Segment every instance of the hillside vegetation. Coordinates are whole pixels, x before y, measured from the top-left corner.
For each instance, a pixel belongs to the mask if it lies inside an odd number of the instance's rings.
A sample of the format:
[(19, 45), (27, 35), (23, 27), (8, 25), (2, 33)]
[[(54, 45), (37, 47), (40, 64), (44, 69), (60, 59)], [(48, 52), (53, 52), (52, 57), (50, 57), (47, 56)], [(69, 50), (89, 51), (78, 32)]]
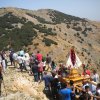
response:
[(77, 54), (78, 54), (83, 62), (90, 63), (88, 64), (92, 63), (97, 66), (99, 66), (100, 64), (100, 58), (97, 56), (100, 56), (100, 31), (100, 26), (93, 22), (85, 19), (65, 14), (61, 12), (55, 10), (47, 9), (42, 9), (35, 11), (23, 9), (15, 8), (1, 8), (0, 11), (0, 50), (4, 49), (7, 50), (10, 48), (13, 48), (17, 51), (22, 48), (29, 49), (30, 51), (31, 52), (38, 49), (42, 51), (44, 52), (42, 53), (47, 53), (49, 52), (55, 60), (61, 62), (66, 60), (66, 57), (69, 51), (71, 46), (75, 46)]

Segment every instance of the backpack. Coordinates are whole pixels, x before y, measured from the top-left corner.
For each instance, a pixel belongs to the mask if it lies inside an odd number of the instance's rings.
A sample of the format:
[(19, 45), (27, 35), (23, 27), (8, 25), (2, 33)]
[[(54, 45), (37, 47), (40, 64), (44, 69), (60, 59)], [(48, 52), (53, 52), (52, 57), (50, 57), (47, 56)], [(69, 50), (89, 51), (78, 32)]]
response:
[(40, 63), (38, 66), (38, 71), (41, 72), (43, 71), (43, 63)]

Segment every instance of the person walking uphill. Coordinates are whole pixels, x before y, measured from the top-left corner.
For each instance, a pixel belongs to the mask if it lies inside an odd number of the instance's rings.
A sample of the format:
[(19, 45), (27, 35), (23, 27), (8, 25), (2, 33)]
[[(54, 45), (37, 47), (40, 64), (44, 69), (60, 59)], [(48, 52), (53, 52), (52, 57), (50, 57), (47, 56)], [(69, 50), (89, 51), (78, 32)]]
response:
[(13, 53), (15, 52), (11, 51), (10, 50), (9, 58), (11, 63), (11, 67), (13, 64)]
[(47, 90), (51, 91), (50, 90), (51, 81), (53, 80), (53, 77), (49, 74), (46, 72), (44, 72), (43, 79), (43, 80), (45, 84), (45, 88), (43, 89)]
[(17, 57), (18, 57), (17, 53), (14, 52), (13, 55), (13, 59), (14, 67), (17, 67)]
[(24, 68), (27, 72), (27, 70), (25, 64), (25, 59), (22, 54), (21, 56), (19, 55), (18, 54), (17, 60), (19, 64), (21, 72), (22, 72)]
[(38, 52), (37, 50), (36, 59), (39, 63), (40, 62), (42, 61), (42, 55), (39, 50)]
[(47, 70), (49, 70), (50, 69), (51, 71), (51, 56), (50, 58), (49, 54), (47, 54), (46, 61), (47, 66), (48, 66)]
[(42, 80), (43, 76), (43, 62), (42, 61), (38, 63), (38, 74), (39, 80)]
[(35, 83), (36, 81), (37, 83), (39, 79), (38, 76), (38, 63), (39, 62), (35, 61), (32, 66), (32, 70), (33, 74)]
[(93, 70), (93, 73), (92, 78), (94, 82), (99, 83), (99, 75), (96, 70)]
[(3, 50), (2, 53), (0, 55), (2, 60), (1, 64), (2, 64), (3, 71), (5, 72), (7, 67), (6, 58), (5, 52)]
[(0, 97), (1, 95), (1, 85), (3, 80), (2, 71), (2, 65), (0, 63)]
[(61, 99), (59, 100), (71, 100), (71, 93), (74, 93), (74, 91), (72, 91), (70, 87), (69, 87), (67, 83), (67, 86), (65, 82), (64, 86), (65, 88), (60, 90), (59, 93), (61, 97)]

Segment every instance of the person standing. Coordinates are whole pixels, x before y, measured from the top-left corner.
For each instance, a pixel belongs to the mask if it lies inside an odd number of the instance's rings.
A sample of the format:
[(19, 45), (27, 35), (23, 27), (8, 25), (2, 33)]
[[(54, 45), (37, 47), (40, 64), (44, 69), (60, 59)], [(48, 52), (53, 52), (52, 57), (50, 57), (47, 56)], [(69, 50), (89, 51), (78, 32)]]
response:
[[(70, 80), (69, 84), (70, 82), (70, 87), (72, 91), (75, 91), (74, 81), (73, 80)], [(75, 93), (71, 93), (71, 100), (76, 100), (75, 97)]]
[(83, 64), (82, 63), (83, 71), (82, 75), (85, 75), (83, 76), (88, 75), (90, 76), (91, 74), (90, 70), (87, 68), (89, 67), (87, 67)]
[(60, 100), (71, 100), (71, 93), (75, 93), (71, 90), (70, 86), (69, 88), (67, 83), (67, 86), (65, 82), (65, 88), (60, 90), (59, 93), (61, 95), (62, 99)]
[[(93, 83), (89, 83), (90, 91), (93, 93), (91, 94), (95, 94), (96, 90), (96, 85), (92, 84)], [(90, 81), (95, 83), (96, 84), (96, 82), (94, 82), (92, 78), (90, 78)]]
[[(98, 83), (96, 89), (96, 96), (100, 97), (100, 83)], [(99, 100), (100, 100), (100, 98), (96, 99)]]
[(13, 57), (14, 67), (17, 67), (17, 57), (18, 57), (17, 53), (13, 53)]
[(96, 70), (93, 70), (93, 74), (92, 78), (94, 82), (99, 83), (99, 76)]
[(46, 73), (48, 72), (44, 72), (43, 79), (45, 86), (45, 88), (43, 89), (51, 91), (50, 90), (51, 82), (53, 79), (54, 78), (50, 75)]
[(45, 71), (46, 66), (46, 62), (43, 58), (42, 63), (43, 61), (43, 71)]
[(17, 60), (19, 64), (21, 72), (23, 71), (23, 69), (27, 70), (25, 64), (25, 59), (22, 54), (21, 56), (19, 55), (18, 54)]
[(82, 92), (79, 98), (79, 100), (94, 100), (93, 97), (93, 95), (91, 91), (90, 92), (90, 87), (89, 86), (85, 86), (85, 90), (83, 91)]
[(55, 74), (53, 76), (53, 80), (51, 81), (51, 85), (52, 97), (57, 100), (60, 100), (59, 95), (59, 91), (61, 88), (61, 83), (58, 78), (57, 74), (55, 72), (51, 74)]
[(1, 85), (3, 80), (2, 69), (2, 65), (0, 63), (0, 97), (1, 95)]
[(0, 65), (2, 65), (2, 57), (0, 52)]
[(43, 61), (39, 62), (38, 67), (38, 74), (39, 80), (42, 80), (43, 76), (43, 62), (41, 62)]
[(51, 65), (52, 70), (54, 70), (56, 67), (56, 65), (54, 61), (53, 62), (52, 60)]
[(47, 54), (46, 60), (47, 68), (48, 66), (47, 70), (51, 69), (51, 56), (50, 58), (49, 54)]
[(36, 58), (38, 62), (41, 62), (42, 60), (42, 55), (39, 50), (38, 52), (37, 50)]
[(30, 57), (28, 53), (25, 53), (25, 58), (24, 56), (25, 64), (26, 69), (30, 70), (29, 65), (30, 67)]
[(38, 80), (38, 63), (39, 62), (35, 61), (32, 66), (32, 70), (34, 78), (34, 81), (37, 82), (38, 82), (39, 78)]
[(10, 51), (9, 58), (11, 63), (11, 67), (13, 64), (13, 51)]
[(19, 52), (20, 56), (24, 56), (25, 54), (24, 50), (21, 49)]
[(3, 70), (5, 73), (7, 66), (5, 56), (5, 52), (4, 51), (1, 53), (2, 63)]
[(85, 91), (85, 86), (89, 86), (89, 85), (88, 81), (84, 80), (83, 79), (82, 85), (83, 83), (82, 90)]
[(89, 86), (85, 86), (85, 92), (89, 94), (89, 95), (91, 99), (92, 94), (93, 95), (91, 91), (90, 92), (90, 87)]

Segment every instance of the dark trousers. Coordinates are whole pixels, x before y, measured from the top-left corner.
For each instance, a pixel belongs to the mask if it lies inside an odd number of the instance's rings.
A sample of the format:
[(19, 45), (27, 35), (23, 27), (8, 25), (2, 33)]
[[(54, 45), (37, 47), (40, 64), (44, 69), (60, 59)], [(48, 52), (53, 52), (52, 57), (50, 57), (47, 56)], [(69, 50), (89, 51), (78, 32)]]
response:
[(11, 66), (13, 65), (13, 58), (10, 58)]
[(24, 68), (27, 72), (27, 70), (25, 64), (22, 63), (18, 65), (20, 65), (20, 69), (22, 72)]
[(60, 100), (61, 100), (59, 95), (58, 92), (57, 88), (55, 87), (51, 87), (52, 95), (53, 99)]
[(0, 79), (0, 97), (1, 95), (1, 89), (2, 79)]
[(46, 67), (46, 66), (44, 66), (43, 69), (44, 72)]
[(33, 76), (34, 74), (34, 81), (37, 82), (38, 82), (38, 73), (34, 73)]

